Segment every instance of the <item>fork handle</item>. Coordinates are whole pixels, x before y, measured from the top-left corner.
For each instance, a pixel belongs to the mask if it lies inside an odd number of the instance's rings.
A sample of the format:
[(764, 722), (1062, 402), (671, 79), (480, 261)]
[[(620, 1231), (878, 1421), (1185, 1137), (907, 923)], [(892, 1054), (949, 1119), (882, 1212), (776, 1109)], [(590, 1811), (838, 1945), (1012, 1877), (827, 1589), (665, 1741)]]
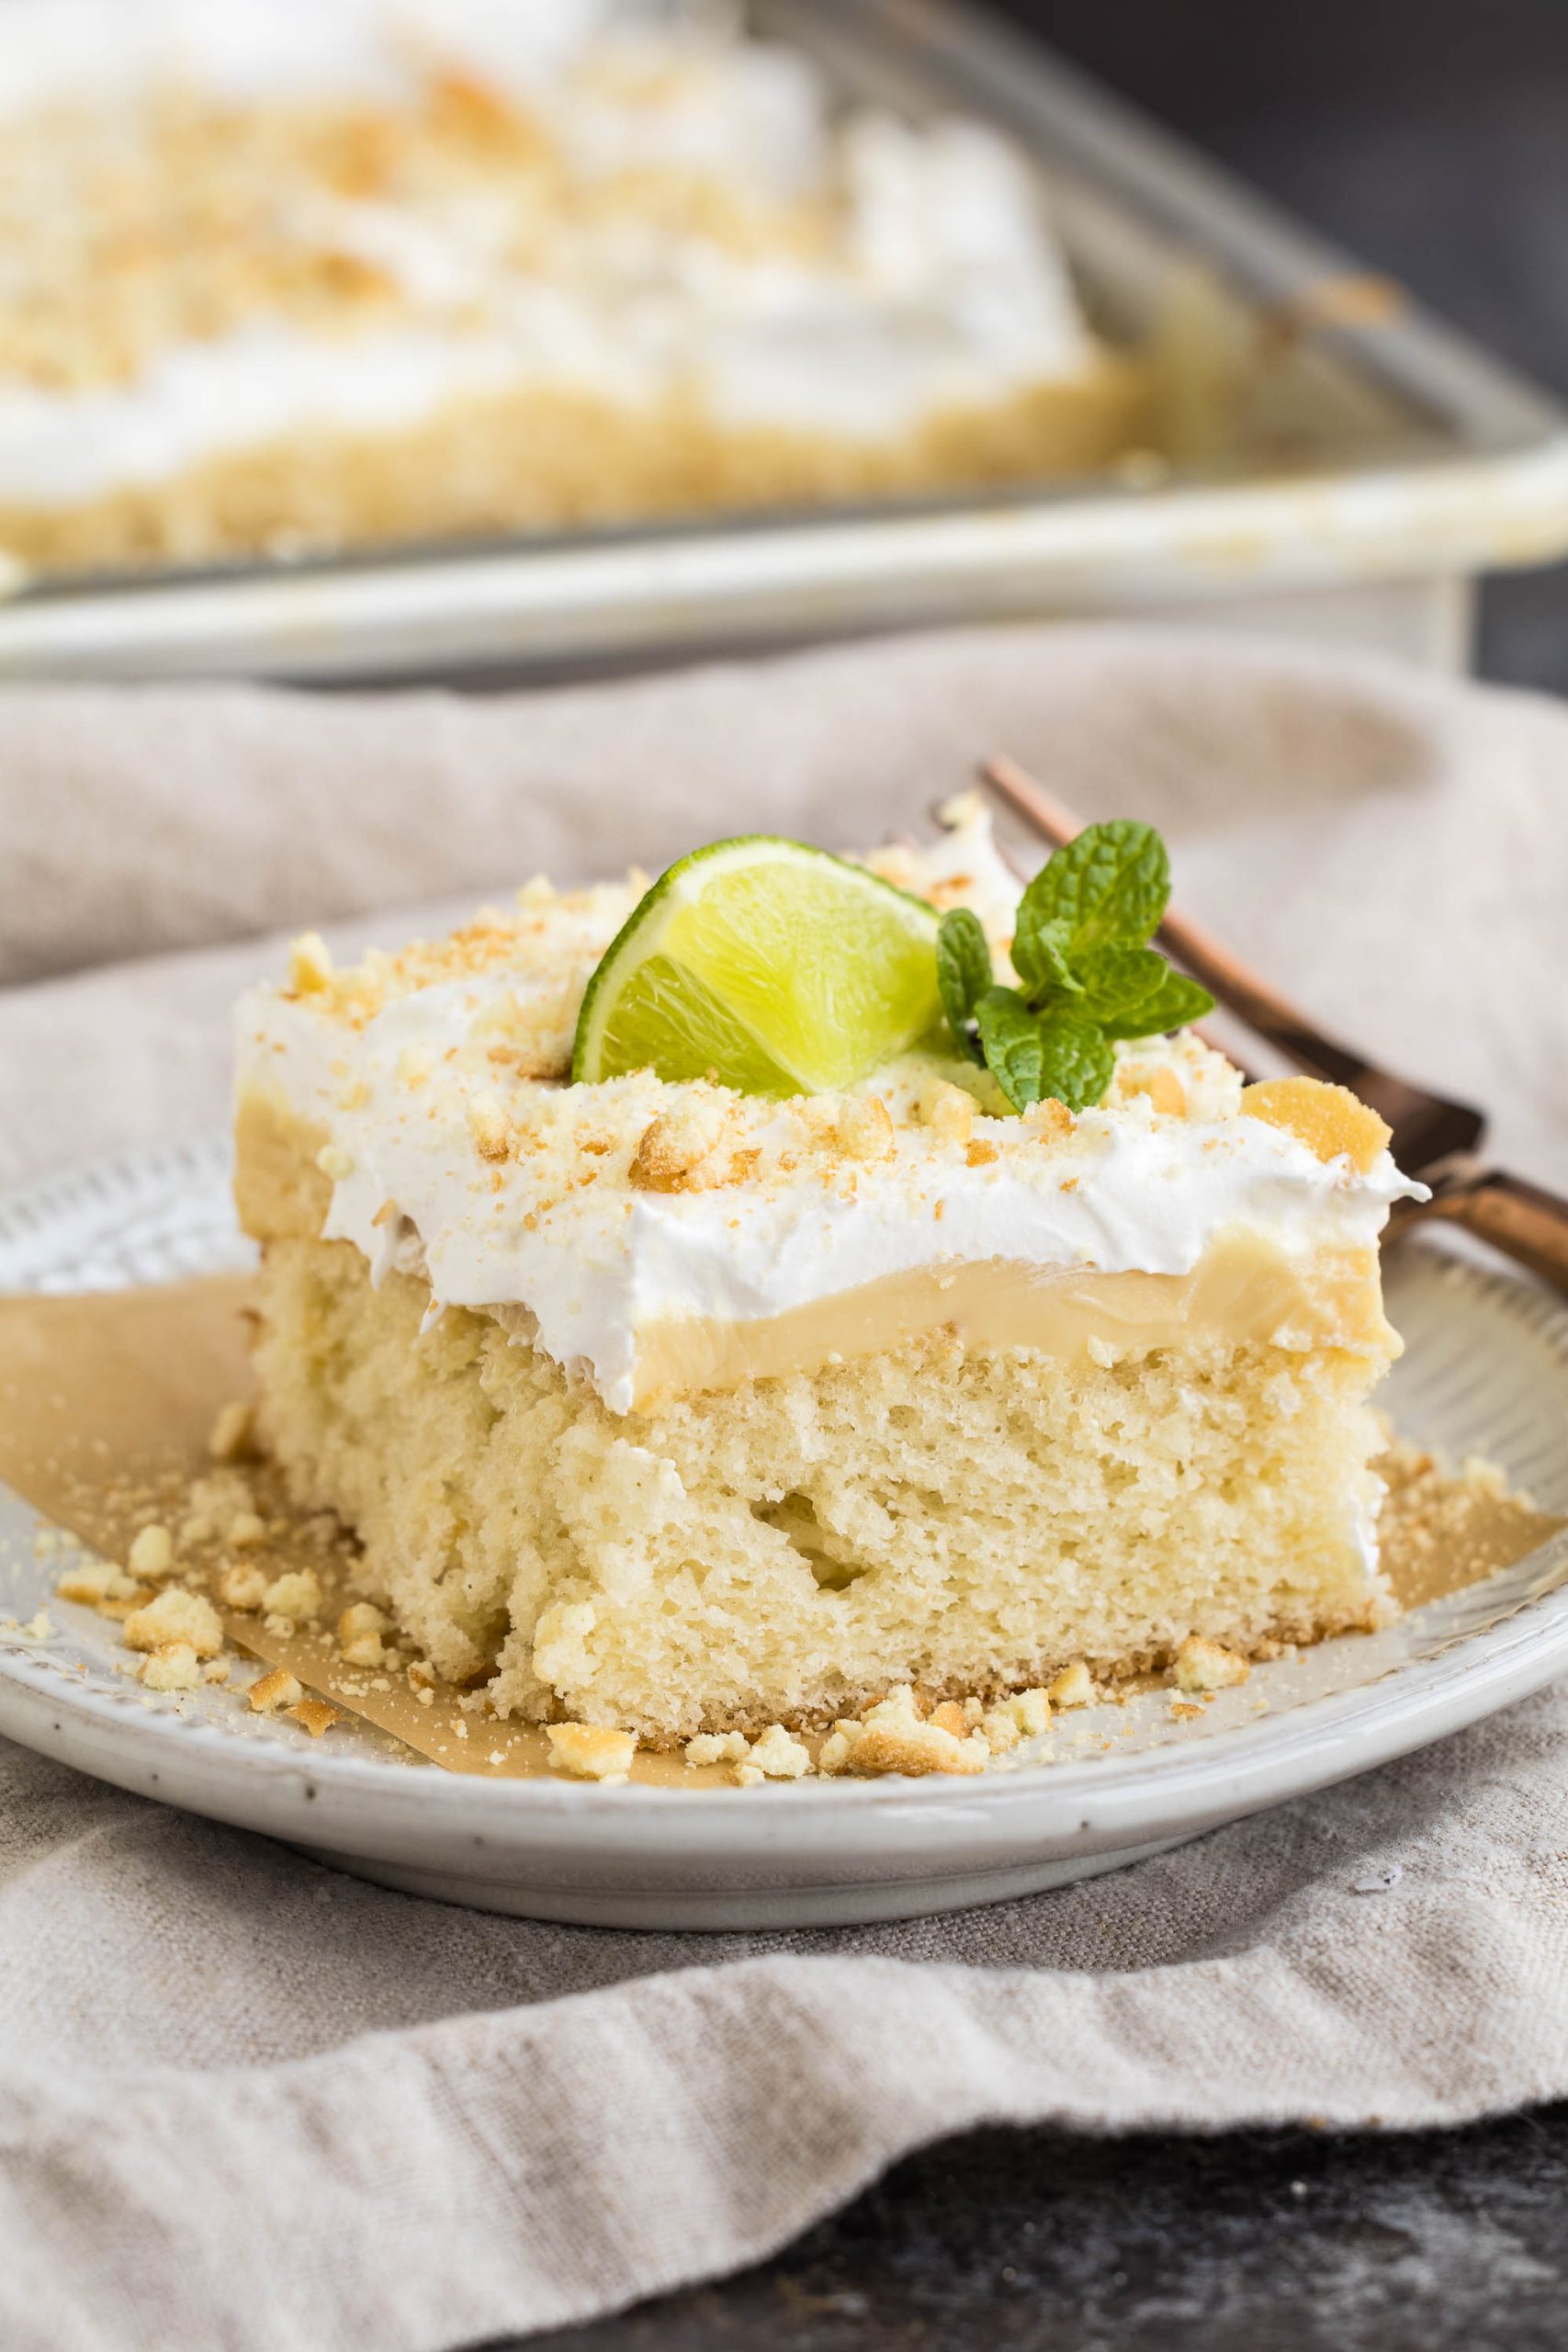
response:
[(1453, 1221), (1560, 1289), (1568, 1292), (1568, 1202), (1540, 1186), (1500, 1170), (1492, 1170), (1438, 1194), (1426, 1214)]

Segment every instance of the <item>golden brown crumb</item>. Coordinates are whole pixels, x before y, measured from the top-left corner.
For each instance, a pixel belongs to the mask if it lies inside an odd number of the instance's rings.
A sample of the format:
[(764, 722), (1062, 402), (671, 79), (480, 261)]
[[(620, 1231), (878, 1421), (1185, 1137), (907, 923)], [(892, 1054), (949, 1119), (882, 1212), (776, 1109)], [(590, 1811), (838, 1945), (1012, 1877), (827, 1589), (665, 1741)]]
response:
[(476, 1148), (481, 1158), (491, 1161), (500, 1161), (507, 1159), (511, 1146), (510, 1127), (503, 1108), (493, 1095), (481, 1092), (470, 1097), (466, 1105), (467, 1123)]
[(470, 1042), (484, 1048), (490, 1062), (496, 1068), (510, 1069), (525, 1078), (559, 1080), (569, 1078), (579, 989), (568, 982), (544, 995), (523, 1000), (511, 990), (499, 996), (474, 1019), (469, 1031)]
[(711, 1766), (725, 1762), (741, 1763), (749, 1754), (749, 1744), (744, 1734), (737, 1731), (722, 1734), (699, 1735), (686, 1743), (684, 1752), (687, 1762), (695, 1767)]
[(110, 1565), (92, 1565), (71, 1569), (62, 1577), (56, 1588), (57, 1596), (62, 1600), (96, 1607), (107, 1598), (118, 1572)]
[(181, 1640), (164, 1644), (144, 1658), (138, 1671), (138, 1679), (150, 1690), (169, 1692), (197, 1687), (204, 1679), (196, 1648), (190, 1642)]
[(1251, 1668), (1246, 1657), (1226, 1646), (1196, 1634), (1189, 1634), (1177, 1651), (1172, 1671), (1177, 1688), (1187, 1692), (1207, 1692), (1239, 1684), (1248, 1678)]
[(984, 1771), (986, 1760), (985, 1745), (973, 1735), (962, 1741), (934, 1724), (919, 1724), (908, 1728), (885, 1725), (866, 1725), (850, 1749), (844, 1769), (860, 1777), (896, 1773), (917, 1777), (932, 1773), (967, 1775)]
[(1188, 1109), (1186, 1091), (1179, 1074), (1167, 1064), (1144, 1065), (1136, 1063), (1125, 1066), (1119, 1073), (1120, 1091), (1123, 1096), (1140, 1095), (1148, 1100), (1156, 1113), (1185, 1118)]
[(212, 1425), (208, 1442), (209, 1456), (217, 1461), (226, 1463), (244, 1458), (252, 1452), (254, 1430), (254, 1418), (252, 1405), (243, 1400), (234, 1399), (221, 1407)]
[(780, 1724), (774, 1723), (752, 1744), (744, 1768), (760, 1777), (791, 1780), (800, 1778), (812, 1770), (809, 1750)]
[(656, 1117), (643, 1133), (629, 1171), (629, 1182), (636, 1188), (658, 1192), (706, 1189), (730, 1180), (732, 1156), (721, 1149), (729, 1118), (728, 1107), (701, 1098), (687, 1101)]
[(170, 1575), (175, 1566), (173, 1541), (167, 1527), (156, 1523), (141, 1528), (130, 1545), (127, 1561), (128, 1572), (140, 1578), (155, 1582)]
[(981, 1715), (977, 1727), (992, 1755), (1006, 1753), (1019, 1745), (1022, 1736), (1016, 1722), (1002, 1710), (997, 1709)]
[(570, 1722), (546, 1725), (551, 1765), (577, 1777), (612, 1783), (626, 1780), (637, 1744), (634, 1735), (599, 1725)]
[(254, 1510), (236, 1512), (226, 1529), (226, 1540), (236, 1548), (251, 1548), (265, 1542), (266, 1534), (265, 1522)]
[(224, 1606), (242, 1611), (254, 1612), (262, 1609), (268, 1580), (263, 1569), (255, 1566), (234, 1564), (224, 1570), (220, 1578), (218, 1589), (219, 1596)]
[(303, 1623), (315, 1619), (320, 1614), (322, 1600), (321, 1582), (313, 1569), (287, 1571), (265, 1586), (261, 1603), (267, 1615), (282, 1618), (292, 1623)]
[(291, 1708), (301, 1701), (303, 1689), (289, 1669), (278, 1666), (261, 1677), (251, 1686), (248, 1695), (250, 1708), (257, 1713)]
[(842, 1105), (837, 1118), (837, 1138), (840, 1150), (852, 1160), (863, 1163), (882, 1162), (893, 1155), (895, 1148), (894, 1125), (886, 1102), (876, 1095), (849, 1097)]
[(232, 1662), (225, 1656), (207, 1663), (203, 1669), (202, 1678), (205, 1683), (220, 1685), (226, 1683), (230, 1678)]
[(385, 1652), (383, 1637), (389, 1622), (383, 1611), (371, 1603), (361, 1601), (345, 1608), (338, 1619), (337, 1636), (341, 1654), (348, 1664), (372, 1668), (383, 1662)]
[(1010, 1719), (1023, 1736), (1032, 1737), (1042, 1735), (1049, 1726), (1052, 1711), (1051, 1698), (1044, 1689), (1035, 1688), (1009, 1694), (986, 1712), (988, 1719), (999, 1715)]
[(965, 1091), (940, 1079), (932, 1078), (921, 1088), (917, 1107), (920, 1123), (939, 1144), (968, 1144), (976, 1108), (974, 1099)]
[(318, 1738), (341, 1719), (339, 1712), (320, 1697), (306, 1696), (288, 1707), (287, 1711), (294, 1720), (299, 1721), (313, 1738)]
[(1360, 1174), (1369, 1172), (1390, 1140), (1391, 1129), (1378, 1114), (1343, 1087), (1298, 1075), (1247, 1086), (1240, 1096), (1243, 1113), (1292, 1133), (1325, 1163), (1344, 1154)]
[(1075, 1132), (1076, 1122), (1072, 1113), (1057, 1099), (1051, 1096), (1032, 1106), (1022, 1116), (1022, 1125), (1045, 1142), (1063, 1141)]
[(290, 944), (287, 982), (288, 991), (294, 996), (304, 996), (320, 992), (330, 985), (333, 971), (332, 955), (318, 933), (310, 932), (296, 937)]
[(855, 1721), (840, 1721), (818, 1751), (818, 1770), (831, 1775), (845, 1772), (863, 1777), (899, 1773), (919, 1777), (933, 1773), (966, 1775), (983, 1772), (989, 1754), (985, 1739), (974, 1732), (962, 1738), (934, 1722), (920, 1719), (911, 1689), (903, 1685)]
[(1093, 1704), (1098, 1694), (1087, 1666), (1081, 1661), (1076, 1661), (1062, 1670), (1048, 1686), (1047, 1696), (1052, 1706), (1065, 1711)]
[(933, 1708), (929, 1720), (961, 1739), (965, 1736), (970, 1727), (964, 1706), (956, 1701), (947, 1700)]
[(154, 1597), (152, 1588), (116, 1573), (97, 1605), (100, 1614), (114, 1621), (127, 1621)]
[(166, 1588), (152, 1600), (131, 1613), (125, 1623), (124, 1638), (130, 1648), (153, 1652), (170, 1643), (188, 1642), (200, 1659), (215, 1657), (223, 1645), (222, 1625), (214, 1606), (203, 1596), (177, 1588)]
[(1010, 1694), (972, 1718), (965, 1709), (965, 1720), (975, 1722), (991, 1754), (1006, 1753), (1017, 1746), (1023, 1738), (1039, 1736), (1049, 1727), (1052, 1708), (1045, 1690), (1036, 1688)]

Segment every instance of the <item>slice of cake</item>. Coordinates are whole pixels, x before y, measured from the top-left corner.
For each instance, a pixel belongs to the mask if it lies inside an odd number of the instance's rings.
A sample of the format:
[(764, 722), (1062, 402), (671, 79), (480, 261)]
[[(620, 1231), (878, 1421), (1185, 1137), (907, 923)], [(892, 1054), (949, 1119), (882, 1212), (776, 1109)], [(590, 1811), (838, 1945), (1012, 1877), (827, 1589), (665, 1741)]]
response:
[[(265, 1246), (258, 1364), (265, 1436), (302, 1503), (337, 1510), (363, 1540), (362, 1584), (449, 1679), (480, 1683), (501, 1713), (624, 1728), (656, 1745), (732, 1730), (827, 1725), (912, 1684), (925, 1703), (1030, 1690), (1079, 1662), (1097, 1678), (1374, 1624), (1387, 1610), (1376, 1556), (1378, 1431), (1367, 1400), (1398, 1346), (1381, 1307), (1378, 1234), (1403, 1181), (1377, 1118), (1344, 1093), (1295, 1079), (1255, 1089), (1192, 1032), (1157, 1033), (1206, 1001), (1144, 945), (1164, 903), (1163, 851), (1144, 827), (1099, 828), (1019, 898), (972, 807), (941, 842), (849, 866), (790, 844), (745, 842), (687, 862), (645, 898), (643, 878), (559, 896), (539, 882), (447, 939), (334, 971), (317, 941), (298, 943), (286, 986), (254, 990), (240, 1008), (237, 1194), (245, 1227)], [(664, 1069), (636, 1066), (639, 1034)]]
[(1108, 351), (1087, 326), (1030, 166), (984, 126), (841, 108), (804, 55), (730, 30), (728, 15), (593, 0), (6, 0), (0, 70), (0, 551), (40, 570), (205, 559), (906, 492), (1081, 472), (1150, 437), (1144, 370)]

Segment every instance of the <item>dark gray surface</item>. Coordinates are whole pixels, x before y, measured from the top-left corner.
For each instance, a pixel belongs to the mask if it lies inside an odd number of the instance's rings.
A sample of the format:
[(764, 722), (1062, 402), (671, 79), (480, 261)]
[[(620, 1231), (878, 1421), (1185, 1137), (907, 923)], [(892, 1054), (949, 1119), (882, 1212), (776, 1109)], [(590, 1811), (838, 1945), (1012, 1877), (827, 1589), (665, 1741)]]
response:
[[(1544, 385), (1568, 395), (1568, 6), (1563, 0), (1315, 0), (1310, 8), (1260, 6), (1252, 0), (992, 0), (1368, 265), (1394, 276), (1437, 311)], [(1484, 676), (1557, 692), (1568, 691), (1568, 566), (1490, 582), (1483, 595), (1479, 667)]]
[[(1066, 2352), (1528, 2352), (1568, 2347), (1568, 2107), (1441, 2135), (1333, 2139), (1300, 2134), (1098, 2143), (1016, 2132), (980, 2133), (921, 2154), (770, 2265), (578, 2330), (531, 2339), (537, 2352), (897, 2352), (996, 2346)], [(1061, 46), (1540, 379), (1568, 392), (1568, 0), (1316, 0), (1310, 11), (1259, 7), (1251, 0), (1011, 0)], [(1557, 691), (1568, 690), (1568, 567), (1495, 582), (1484, 595), (1480, 666), (1484, 675)]]
[(846, 2352), (857, 2347), (953, 2352), (991, 2346), (1026, 2352), (1560, 2352), (1568, 2342), (1568, 2107), (1442, 2135), (1332, 2137), (1303, 2133), (1108, 2143), (997, 2130), (945, 2144), (902, 2164), (872, 2191), (773, 2262), (717, 2287), (699, 2288), (593, 2324), (531, 2339), (535, 2352)]

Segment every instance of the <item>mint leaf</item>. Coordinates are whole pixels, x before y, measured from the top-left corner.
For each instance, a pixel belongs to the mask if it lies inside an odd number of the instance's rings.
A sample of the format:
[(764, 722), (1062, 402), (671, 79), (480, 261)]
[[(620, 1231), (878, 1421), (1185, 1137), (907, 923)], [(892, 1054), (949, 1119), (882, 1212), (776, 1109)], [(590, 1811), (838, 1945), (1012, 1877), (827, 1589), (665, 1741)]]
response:
[(1025, 905), (1021, 905), (1010, 957), (1031, 1000), (1038, 1005), (1053, 990), (1076, 996), (1081, 993), (1081, 985), (1068, 960), (1071, 926), (1062, 922), (1032, 922), (1026, 916)]
[(1013, 1109), (1021, 1112), (1046, 1097), (1054, 1097), (1076, 1112), (1100, 1102), (1113, 1075), (1114, 1057), (1111, 1044), (1096, 1023), (1073, 1012), (1035, 1014), (1012, 989), (993, 989), (979, 1001), (975, 1012), (987, 1064)]
[(1014, 1110), (1021, 1112), (1042, 1099), (1043, 1056), (1040, 1019), (1031, 1012), (1015, 990), (993, 987), (980, 1001), (974, 1011), (985, 1062)]
[(1213, 1011), (1213, 998), (1145, 944), (1159, 925), (1169, 894), (1168, 861), (1161, 837), (1146, 825), (1125, 820), (1095, 825), (1055, 852), (1022, 895), (1011, 950), (1020, 989), (992, 986), (990, 957), (978, 922), (964, 910), (943, 917), (938, 938), (939, 978), (947, 1018), (964, 1048), (987, 1066), (1014, 1110), (1054, 1097), (1075, 1113), (1101, 1102), (1114, 1075), (1113, 1040), (1168, 1033)]
[(993, 985), (993, 972), (988, 944), (981, 923), (970, 909), (959, 908), (943, 914), (939, 927), (936, 950), (939, 989), (943, 1009), (955, 1038), (972, 1058), (981, 1061), (983, 1053), (970, 1034), (970, 1023), (978, 1001)]
[(1039, 1023), (1042, 1058), (1039, 1098), (1055, 1097), (1074, 1113), (1100, 1104), (1110, 1086), (1114, 1071), (1114, 1054), (1108, 1036), (1096, 1022), (1071, 1011), (1047, 1013)]
[(1150, 1001), (1166, 980), (1169, 968), (1159, 952), (1146, 947), (1110, 947), (1093, 950), (1081, 961), (1081, 1001), (1073, 1008), (1105, 1024)]
[(1076, 968), (1089, 953), (1101, 947), (1143, 945), (1158, 926), (1170, 893), (1168, 860), (1162, 839), (1151, 827), (1128, 819), (1090, 825), (1055, 854), (1027, 888), (1020, 910), (1020, 928), (1032, 936), (1058, 924), (1065, 926), (1067, 959)]
[(1159, 990), (1122, 1014), (1103, 1017), (1104, 1033), (1110, 1037), (1132, 1038), (1166, 1034), (1198, 1020), (1214, 1009), (1214, 999), (1198, 983), (1167, 967)]

